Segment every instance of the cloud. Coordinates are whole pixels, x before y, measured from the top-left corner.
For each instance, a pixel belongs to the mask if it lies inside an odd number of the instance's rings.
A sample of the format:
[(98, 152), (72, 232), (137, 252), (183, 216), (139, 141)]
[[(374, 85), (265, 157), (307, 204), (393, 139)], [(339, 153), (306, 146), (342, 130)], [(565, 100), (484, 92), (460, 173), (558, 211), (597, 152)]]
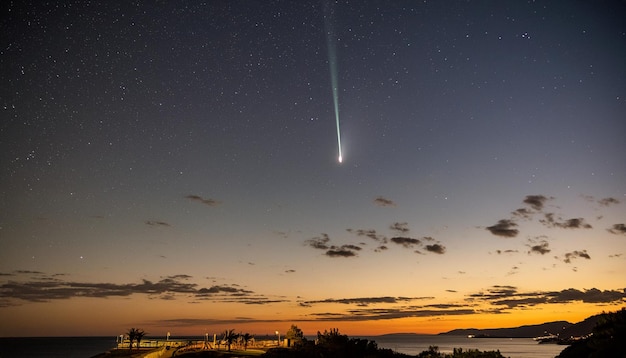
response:
[(353, 309), (341, 314), (327, 312), (312, 314), (312, 321), (361, 321), (382, 320), (421, 317), (453, 316), (458, 315), (471, 315), (479, 312), (471, 308), (447, 309), (430, 309), (426, 307), (417, 307), (415, 308), (379, 308), (357, 309)]
[(519, 307), (523, 308), (540, 304), (559, 304), (575, 302), (613, 304), (622, 304), (626, 298), (625, 290), (610, 290), (602, 291), (595, 288), (583, 291), (571, 288), (560, 291), (554, 291), (518, 292), (517, 287), (505, 286), (494, 286), (485, 292), (481, 292), (468, 295), (470, 302), (486, 302), (492, 305), (499, 306), (505, 306), (510, 309)]
[(221, 204), (221, 202), (214, 199), (208, 198), (204, 198), (200, 196), (196, 195), (187, 195), (185, 198), (210, 206), (216, 206), (220, 204)]
[(305, 241), (305, 244), (315, 249), (326, 250), (330, 248), (328, 244), (330, 240), (329, 236), (327, 234), (323, 233), (322, 232), (322, 237), (316, 237)]
[(519, 230), (512, 228), (517, 226), (517, 224), (511, 220), (500, 219), (497, 224), (486, 228), (488, 230), (494, 235), (498, 236), (507, 237), (513, 237), (518, 236)]
[(22, 270), (15, 270), (14, 273), (17, 274), (33, 274), (37, 275), (44, 274), (44, 273), (40, 271)]
[(356, 234), (358, 236), (364, 236), (372, 239), (376, 241), (379, 241), (386, 242), (386, 236), (377, 234), (376, 230), (371, 229), (367, 230), (361, 229), (346, 229), (348, 232)]
[(330, 257), (352, 257), (357, 255), (354, 251), (347, 249), (335, 248), (337, 249), (331, 249), (329, 250), (324, 254)]
[(374, 199), (374, 203), (379, 206), (387, 207), (388, 206), (393, 206), (397, 205), (391, 200), (380, 196)]
[[(326, 312), (314, 313), (310, 315), (312, 321), (357, 321), (384, 320), (415, 317), (430, 317), (460, 315), (470, 315), (478, 313), (474, 308), (466, 304), (452, 304), (446, 303), (440, 304), (418, 305), (409, 305), (412, 301), (431, 300), (435, 297), (400, 297), (385, 296), (381, 297), (368, 297), (333, 299), (329, 299), (314, 301), (304, 301), (299, 304), (304, 307), (312, 307), (319, 304), (330, 304), (353, 305), (358, 307), (342, 312)], [(377, 307), (370, 308), (370, 306), (378, 304), (391, 305), (396, 305), (396, 307), (377, 308)], [(457, 292), (452, 289), (447, 292)]]
[(310, 301), (306, 301), (302, 302), (304, 305), (311, 306), (315, 304), (333, 303), (342, 304), (354, 304), (358, 306), (368, 306), (372, 304), (379, 304), (384, 303), (388, 304), (393, 303), (407, 302), (415, 300), (419, 300), (426, 299), (423, 297), (396, 297), (385, 296), (381, 297), (364, 297), (354, 298), (332, 299), (331, 298), (322, 300)]
[(145, 223), (146, 225), (153, 226), (163, 226), (167, 227), (172, 226), (166, 222), (160, 221), (154, 221), (146, 220)]
[(516, 253), (519, 251), (517, 250), (508, 249), (506, 250), (496, 250), (497, 255), (498, 254), (509, 253)]
[(529, 253), (537, 253), (543, 255), (550, 252), (551, 251), (549, 248), (549, 244), (547, 241), (543, 240), (537, 244), (533, 245), (527, 245), (531, 248), (530, 249)]
[(536, 213), (526, 208), (520, 208), (512, 212), (512, 215), (526, 219), (531, 219), (533, 214)]
[[(623, 289), (602, 291), (595, 288), (587, 290), (579, 290), (571, 288), (559, 291), (544, 291), (520, 292), (515, 286), (493, 286), (485, 291), (468, 295), (466, 302), (458, 304), (448, 303), (421, 305), (410, 305), (414, 301), (433, 299), (433, 297), (395, 297), (391, 296), (332, 299), (299, 302), (299, 306), (310, 308), (319, 305), (333, 304), (357, 307), (341, 312), (317, 312), (301, 318), (297, 321), (324, 321), (328, 322), (385, 320), (418, 317), (431, 317), (469, 315), (488, 313), (497, 314), (507, 313), (510, 309), (521, 309), (542, 304), (563, 304), (575, 302), (580, 302), (596, 304), (611, 304), (616, 305), (623, 304), (626, 299), (626, 295)], [(188, 318), (180, 318), (158, 321), (160, 326), (191, 326), (221, 324), (233, 324), (259, 322), (292, 322), (292, 320), (268, 319), (259, 320), (247, 317), (236, 317), (228, 320)], [(393, 306), (384, 308), (375, 307), (379, 304)], [(455, 293), (458, 291), (449, 289), (445, 292)], [(486, 304), (490, 306), (482, 308)]]
[(192, 276), (182, 274), (165, 277), (155, 282), (145, 279), (138, 283), (115, 284), (111, 283), (96, 283), (67, 281), (48, 276), (43, 278), (24, 281), (13, 280), (0, 284), (0, 306), (12, 306), (19, 305), (20, 301), (33, 302), (43, 302), (68, 299), (79, 297), (99, 298), (126, 297), (133, 295), (146, 295), (150, 298), (170, 300), (181, 296), (187, 299), (210, 300), (218, 302), (237, 302), (247, 304), (270, 300), (266, 297), (256, 294), (252, 291), (243, 289), (232, 285), (216, 285), (209, 287), (200, 287), (195, 283), (187, 282)]
[(541, 211), (543, 209), (545, 202), (549, 199), (553, 199), (547, 197), (543, 195), (527, 195), (523, 201), (524, 203), (529, 205), (532, 208), (537, 211)]
[(406, 237), (394, 237), (390, 239), (393, 243), (399, 244), (407, 248), (411, 247), (414, 245), (420, 245), (421, 241), (418, 239)]
[(557, 223), (558, 226), (564, 228), (582, 228), (589, 229), (593, 227), (589, 224), (585, 222), (583, 218), (573, 218), (565, 221), (561, 223)]
[(546, 226), (551, 227), (563, 228), (570, 229), (576, 229), (580, 228), (589, 229), (593, 227), (589, 224), (582, 218), (575, 218), (564, 220), (560, 218), (556, 219), (555, 218), (553, 213), (547, 213), (543, 216), (546, 218), (539, 221)]
[(583, 251), (577, 251), (569, 252), (564, 255), (565, 257), (563, 261), (566, 263), (571, 263), (571, 260), (577, 258), (591, 259), (590, 255), (588, 254), (586, 250), (581, 250)]
[(550, 294), (552, 302), (568, 303), (574, 301), (580, 301), (586, 303), (616, 303), (622, 301), (626, 298), (625, 291), (609, 290), (602, 291), (595, 288), (583, 291), (571, 288), (570, 289), (564, 290)]
[(362, 248), (358, 246), (350, 244), (346, 244), (341, 246), (340, 249), (345, 250), (347, 250), (360, 251)]
[(518, 273), (519, 267), (515, 266), (513, 266), (509, 272), (507, 272), (506, 276), (510, 276), (514, 275)]
[(613, 234), (622, 234), (626, 235), (626, 224), (622, 223), (618, 223), (620, 224), (615, 224), (610, 228), (606, 230)]
[(438, 244), (433, 244), (431, 245), (426, 245), (425, 247), (427, 251), (439, 254), (444, 254), (446, 250), (445, 246)]
[(606, 197), (608, 198), (605, 198), (598, 200), (598, 203), (603, 206), (607, 206), (619, 204), (620, 202), (618, 199), (610, 197)]
[(358, 246), (350, 244), (346, 244), (341, 246), (330, 245), (330, 239), (327, 234), (323, 233), (321, 237), (316, 237), (305, 241), (305, 245), (309, 246), (315, 249), (326, 250), (325, 255), (331, 257), (352, 257), (357, 256), (355, 251), (359, 251), (363, 249)]
[(391, 225), (390, 224), (390, 229), (401, 233), (407, 233), (411, 230), (408, 227), (408, 223), (406, 222), (396, 222)]

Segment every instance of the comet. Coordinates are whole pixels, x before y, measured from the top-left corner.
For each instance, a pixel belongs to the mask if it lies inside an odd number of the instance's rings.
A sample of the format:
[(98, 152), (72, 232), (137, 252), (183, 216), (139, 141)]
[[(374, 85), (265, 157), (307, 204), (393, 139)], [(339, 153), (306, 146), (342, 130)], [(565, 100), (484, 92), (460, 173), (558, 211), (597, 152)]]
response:
[(325, 9), (325, 13), (324, 17), (328, 52), (328, 58), (331, 81), (331, 86), (333, 98), (334, 110), (336, 125), (338, 152), (338, 162), (341, 163), (343, 162), (339, 114), (338, 78), (336, 48), (334, 31), (333, 31), (330, 19), (332, 15), (333, 10), (327, 2), (324, 7)]

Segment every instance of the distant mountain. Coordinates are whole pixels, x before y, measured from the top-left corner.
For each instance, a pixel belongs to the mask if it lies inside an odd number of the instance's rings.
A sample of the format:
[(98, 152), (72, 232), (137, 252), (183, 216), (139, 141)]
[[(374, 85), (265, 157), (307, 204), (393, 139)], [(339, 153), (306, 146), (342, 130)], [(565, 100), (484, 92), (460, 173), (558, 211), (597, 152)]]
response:
[(518, 327), (510, 328), (480, 329), (471, 328), (469, 329), (457, 329), (440, 334), (445, 335), (461, 335), (465, 336), (472, 335), (476, 337), (509, 338), (531, 338), (541, 336), (548, 334), (559, 334), (572, 326), (572, 323), (565, 321), (557, 321), (534, 325), (527, 325)]
[(390, 333), (386, 334), (379, 335), (376, 337), (407, 337), (423, 335), (425, 334), (411, 333)]
[(571, 337), (579, 337), (584, 336), (592, 332), (601, 315), (595, 315), (575, 324), (565, 321), (557, 321), (534, 325), (528, 325), (512, 328), (478, 329), (473, 328), (467, 329), (457, 329), (440, 334), (443, 335), (461, 335), (465, 336), (472, 335), (476, 337), (511, 338), (530, 338), (552, 334), (557, 334), (564, 339)]

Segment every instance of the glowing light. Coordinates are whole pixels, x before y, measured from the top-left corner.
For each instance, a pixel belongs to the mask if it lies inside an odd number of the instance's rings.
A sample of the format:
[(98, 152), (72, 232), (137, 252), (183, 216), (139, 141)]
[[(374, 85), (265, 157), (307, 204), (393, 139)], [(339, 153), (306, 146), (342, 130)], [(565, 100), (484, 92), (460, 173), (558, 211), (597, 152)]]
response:
[(332, 91), (336, 124), (338, 151), (338, 160), (341, 164), (343, 160), (341, 142), (341, 135), (340, 131), (339, 114), (338, 81), (336, 51), (336, 47), (330, 19), (332, 15), (332, 9), (327, 2), (324, 7), (325, 9), (325, 26), (327, 41), (328, 55), (329, 67), (331, 79), (331, 85)]

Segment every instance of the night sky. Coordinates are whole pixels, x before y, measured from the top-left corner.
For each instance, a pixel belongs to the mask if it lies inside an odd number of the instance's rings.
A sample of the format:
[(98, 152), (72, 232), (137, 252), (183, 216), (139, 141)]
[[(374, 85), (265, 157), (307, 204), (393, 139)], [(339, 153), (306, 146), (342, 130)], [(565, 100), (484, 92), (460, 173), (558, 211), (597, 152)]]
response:
[[(556, 320), (578, 322), (587, 316), (624, 307), (626, 299), (626, 4), (622, 1), (393, 1), (306, 1), (111, 2), (3, 2), (0, 32), (0, 336), (118, 335), (131, 327), (142, 327), (152, 335), (217, 333), (229, 328), (261, 334), (298, 325), (307, 335), (335, 326), (348, 335), (399, 332), (437, 333), (455, 328), (506, 327)], [(343, 163), (339, 163), (333, 87), (337, 96)]]

